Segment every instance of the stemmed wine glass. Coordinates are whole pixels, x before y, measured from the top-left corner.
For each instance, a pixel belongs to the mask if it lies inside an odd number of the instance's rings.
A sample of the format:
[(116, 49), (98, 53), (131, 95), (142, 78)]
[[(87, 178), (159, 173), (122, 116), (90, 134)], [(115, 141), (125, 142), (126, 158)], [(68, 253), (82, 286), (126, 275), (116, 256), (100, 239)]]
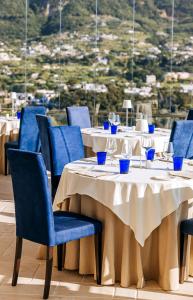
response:
[[(153, 145), (152, 143), (152, 139), (147, 138), (149, 139), (147, 139), (142, 137), (141, 142), (141, 146), (145, 153), (150, 149), (151, 149)], [(142, 166), (142, 151), (141, 149), (140, 162), (140, 169)]]
[(117, 144), (116, 139), (110, 138), (107, 139), (106, 147), (106, 151), (109, 155), (111, 159), (111, 166), (113, 163), (113, 159), (112, 155), (117, 151)]
[(112, 125), (113, 124), (114, 124), (116, 117), (115, 113), (114, 112), (110, 112), (108, 116), (109, 123)]
[(169, 163), (174, 154), (174, 150), (173, 143), (171, 142), (167, 143), (165, 143), (164, 148), (163, 156), (166, 158), (167, 162), (167, 169), (169, 169)]
[(123, 146), (122, 144), (121, 156), (125, 159), (131, 159), (132, 155), (132, 148), (131, 144), (127, 141), (124, 141)]
[(120, 116), (119, 115), (115, 115), (115, 121), (112, 123), (117, 126), (120, 125)]

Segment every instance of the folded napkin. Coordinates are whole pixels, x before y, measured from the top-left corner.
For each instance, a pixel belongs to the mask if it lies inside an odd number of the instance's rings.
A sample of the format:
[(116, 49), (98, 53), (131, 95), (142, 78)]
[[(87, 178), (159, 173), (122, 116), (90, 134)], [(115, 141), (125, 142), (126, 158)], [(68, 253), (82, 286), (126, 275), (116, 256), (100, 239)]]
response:
[(97, 157), (88, 157), (90, 158), (85, 158), (85, 161), (92, 162), (96, 162), (97, 161)]
[(84, 176), (88, 177), (97, 178), (105, 176), (114, 175), (114, 173), (98, 171), (84, 170), (73, 170), (73, 173)]
[(149, 179), (162, 181), (167, 181), (171, 179), (167, 176), (163, 175), (158, 175), (160, 176), (153, 176)]
[(186, 179), (193, 179), (193, 172), (189, 171), (173, 171), (169, 172), (169, 175), (179, 177)]
[(157, 160), (169, 163), (173, 163), (173, 159), (172, 158), (168, 160), (166, 158), (162, 157), (159, 158), (159, 156)]

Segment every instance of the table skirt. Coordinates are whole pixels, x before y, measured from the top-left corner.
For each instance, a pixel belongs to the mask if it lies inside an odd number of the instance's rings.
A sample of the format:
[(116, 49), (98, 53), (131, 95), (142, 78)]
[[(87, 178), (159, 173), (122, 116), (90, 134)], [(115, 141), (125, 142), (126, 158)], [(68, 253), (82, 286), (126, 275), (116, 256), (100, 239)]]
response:
[(4, 174), (5, 164), (5, 159), (4, 144), (9, 141), (12, 141), (17, 140), (18, 136), (18, 132), (17, 134), (16, 130), (12, 130), (9, 134), (9, 135), (4, 134), (0, 135), (0, 174)]
[[(179, 286), (179, 224), (181, 220), (192, 217), (193, 213), (193, 200), (186, 201), (174, 212), (163, 220), (160, 226), (152, 232), (151, 236), (146, 241), (144, 247), (140, 246), (135, 239), (133, 232), (129, 226), (123, 224), (122, 221), (107, 208), (93, 199), (87, 196), (74, 195), (69, 199), (65, 200), (60, 209), (84, 214), (102, 221), (103, 225), (102, 265), (102, 285), (111, 285), (118, 281), (122, 287), (128, 287), (135, 284), (138, 288), (142, 288), (145, 284), (145, 280), (153, 280), (157, 281), (161, 288), (165, 290), (177, 290)], [(64, 267), (65, 269), (74, 270), (79, 269), (79, 274), (93, 274), (95, 270), (94, 247), (94, 241), (92, 236), (78, 241), (71, 242), (66, 245), (66, 253)], [(188, 264), (190, 267), (189, 273), (193, 273), (193, 259), (189, 257)], [(43, 258), (43, 247), (39, 254), (39, 258)], [(55, 265), (56, 264), (56, 250), (55, 252)]]

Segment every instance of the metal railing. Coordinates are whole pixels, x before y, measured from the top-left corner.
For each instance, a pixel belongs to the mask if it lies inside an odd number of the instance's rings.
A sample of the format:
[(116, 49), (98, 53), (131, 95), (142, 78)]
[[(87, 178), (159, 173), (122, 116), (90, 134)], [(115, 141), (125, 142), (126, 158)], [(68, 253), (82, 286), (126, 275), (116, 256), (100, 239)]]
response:
[[(148, 116), (148, 121), (155, 124), (157, 127), (170, 128), (171, 128), (173, 120), (181, 120), (185, 119), (186, 115), (186, 114), (181, 112), (177, 113), (164, 113), (164, 114), (157, 112), (159, 113), (155, 113), (151, 116)], [(52, 118), (54, 124), (56, 125), (67, 124), (67, 120), (66, 111), (64, 110), (58, 110), (54, 109), (48, 111), (48, 115)], [(108, 111), (100, 111), (97, 115), (92, 112), (90, 113), (91, 117), (91, 121), (93, 126), (99, 126), (103, 125), (103, 122), (108, 119)], [(136, 113), (132, 112), (133, 113), (129, 113), (129, 126), (135, 126), (136, 120)], [(125, 125), (126, 121), (126, 116), (125, 112), (115, 112), (120, 115), (121, 123), (123, 125)], [(7, 108), (5, 109), (1, 109), (0, 114), (3, 115), (10, 114), (8, 115), (12, 116), (12, 110), (11, 108)]]

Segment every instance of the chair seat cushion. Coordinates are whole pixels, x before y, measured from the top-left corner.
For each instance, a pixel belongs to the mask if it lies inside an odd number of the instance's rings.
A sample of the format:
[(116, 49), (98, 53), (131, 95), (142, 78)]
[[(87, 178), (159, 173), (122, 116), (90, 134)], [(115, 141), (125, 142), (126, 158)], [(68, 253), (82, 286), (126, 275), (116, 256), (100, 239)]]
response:
[(183, 234), (186, 234), (193, 235), (193, 218), (191, 219), (185, 220), (181, 222), (180, 229)]
[(5, 148), (8, 149), (10, 148), (15, 149), (19, 149), (19, 145), (18, 141), (9, 141), (11, 142), (6, 142), (5, 144)]
[(78, 214), (70, 212), (66, 212), (59, 211), (54, 212), (54, 216), (55, 238), (55, 244), (57, 245), (66, 243), (73, 240), (76, 240), (99, 233), (102, 231), (102, 224), (101, 222), (91, 218)]

